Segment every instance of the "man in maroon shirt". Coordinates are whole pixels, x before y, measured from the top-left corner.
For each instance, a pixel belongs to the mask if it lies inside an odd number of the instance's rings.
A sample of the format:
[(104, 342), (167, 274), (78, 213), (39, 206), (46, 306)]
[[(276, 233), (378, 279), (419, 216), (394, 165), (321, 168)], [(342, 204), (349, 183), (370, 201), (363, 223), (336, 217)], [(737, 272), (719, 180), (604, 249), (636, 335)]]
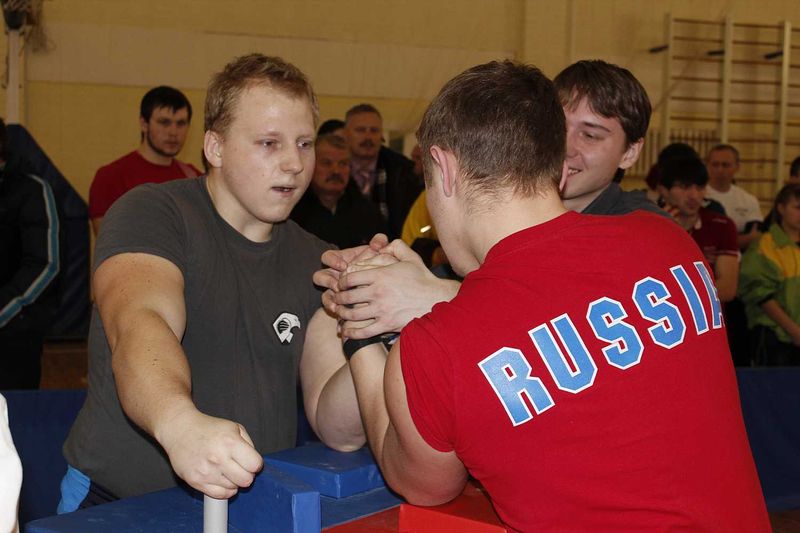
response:
[(718, 295), (722, 302), (728, 302), (735, 297), (738, 282), (739, 256), (735, 223), (729, 218), (703, 206), (705, 189), (709, 178), (705, 165), (698, 157), (680, 157), (666, 160), (661, 166), (661, 176), (657, 189), (663, 202), (662, 207), (673, 215), (678, 223), (690, 234), (700, 247), (706, 259), (714, 270)]

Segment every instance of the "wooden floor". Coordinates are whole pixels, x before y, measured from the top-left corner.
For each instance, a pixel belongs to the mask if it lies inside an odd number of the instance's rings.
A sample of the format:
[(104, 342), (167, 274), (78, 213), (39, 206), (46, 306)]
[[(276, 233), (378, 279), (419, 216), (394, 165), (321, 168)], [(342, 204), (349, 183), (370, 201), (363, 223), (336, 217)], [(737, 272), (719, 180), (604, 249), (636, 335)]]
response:
[[(85, 342), (63, 341), (48, 343), (45, 347), (42, 364), (42, 374), (41, 389), (71, 389), (84, 388), (88, 385), (86, 380), (87, 366), (87, 351)], [(800, 510), (795, 510), (770, 514), (770, 519), (775, 533), (800, 533)]]

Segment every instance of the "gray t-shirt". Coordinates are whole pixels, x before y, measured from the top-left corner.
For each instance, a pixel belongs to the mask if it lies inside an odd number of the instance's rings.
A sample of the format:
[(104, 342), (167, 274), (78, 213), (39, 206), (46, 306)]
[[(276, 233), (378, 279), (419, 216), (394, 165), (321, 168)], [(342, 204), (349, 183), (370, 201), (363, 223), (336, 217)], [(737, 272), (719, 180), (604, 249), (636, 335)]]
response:
[(671, 216), (647, 198), (643, 191), (623, 191), (617, 183), (612, 183), (580, 213), (584, 214), (605, 215), (620, 215), (630, 213), (637, 210), (642, 210), (652, 212), (667, 217), (671, 218)]
[[(306, 232), (291, 221), (274, 225), (270, 242), (256, 244), (242, 236), (218, 215), (205, 187), (205, 177), (139, 186), (117, 201), (105, 217), (95, 250), (94, 270), (108, 257), (127, 252), (148, 253), (168, 259), (182, 271), (185, 285), (186, 326), (182, 344), (191, 368), (194, 403), (202, 412), (239, 422), (246, 428), (259, 452), (263, 454), (294, 446), (296, 437), (298, 364), (301, 356), (307, 325), (320, 304), (320, 292), (312, 284), (312, 273), (320, 267), (320, 255), (331, 246)], [(126, 497), (172, 486), (177, 482), (164, 452), (152, 439), (125, 417), (120, 405), (111, 368), (111, 354), (99, 315), (95, 306), (89, 336), (89, 385), (87, 399), (63, 447), (68, 463), (117, 496)]]

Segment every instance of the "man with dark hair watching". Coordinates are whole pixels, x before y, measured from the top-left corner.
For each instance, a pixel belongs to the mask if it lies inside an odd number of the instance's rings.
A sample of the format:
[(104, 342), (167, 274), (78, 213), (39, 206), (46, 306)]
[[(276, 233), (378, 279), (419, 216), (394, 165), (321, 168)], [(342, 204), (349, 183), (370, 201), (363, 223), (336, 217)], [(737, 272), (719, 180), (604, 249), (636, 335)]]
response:
[(743, 422), (718, 300), (700, 250), (679, 226), (666, 218), (642, 211), (618, 217), (583, 215), (567, 210), (559, 198), (559, 185), (574, 169), (564, 163), (564, 116), (553, 84), (535, 68), (506, 61), (476, 66), (448, 82), (426, 111), (417, 135), (423, 150), (428, 205), (442, 244), (454, 270), (465, 278), (456, 297), (406, 326), (388, 356), (379, 337), (344, 342), (370, 446), (387, 484), (414, 504), (440, 505), (461, 493), (469, 474), (482, 483), (502, 521), (513, 531), (672, 530), (767, 531), (769, 521)]
[(390, 238), (399, 238), (402, 232), (402, 227), (409, 210), (423, 188), (413, 171), (414, 163), (401, 154), (383, 146), (383, 125), (381, 113), (373, 106), (365, 103), (354, 106), (345, 115), (345, 136), (351, 153), (351, 178), (364, 196), (371, 200), (380, 210), (388, 225), (388, 234)]
[(579, 213), (612, 215), (626, 213), (639, 209), (660, 213), (656, 206), (638, 192), (624, 192), (614, 180), (617, 170), (626, 170), (636, 162), (642, 149), (651, 114), (651, 104), (644, 88), (628, 70), (599, 60), (583, 60), (569, 66), (556, 76), (554, 83), (566, 116), (568, 133), (566, 161), (570, 171), (562, 193), (566, 207)]
[(698, 157), (676, 157), (665, 159), (660, 166), (661, 177), (657, 189), (664, 203), (663, 208), (674, 216), (677, 221), (695, 240), (714, 271), (716, 288), (720, 301), (727, 302), (735, 297), (738, 283), (739, 255), (736, 227), (731, 219), (703, 206), (704, 194), (708, 180), (708, 174), (704, 164)]
[(376, 206), (364, 197), (350, 178), (350, 158), (346, 142), (342, 137), (329, 133), (317, 138), (315, 145), (316, 161), (310, 185), (292, 212), (291, 218), (307, 231), (340, 248), (346, 248), (366, 244), (377, 233), (386, 233), (386, 224)]
[(52, 322), (58, 304), (57, 283), (60, 266), (59, 216), (53, 191), (48, 183), (37, 176), (25, 172), (19, 157), (9, 153), (5, 123), (0, 118), (0, 390), (35, 389), (39, 387), (41, 374), (41, 357), (45, 336)]
[(758, 199), (734, 183), (735, 176), (740, 167), (740, 158), (738, 150), (734, 146), (727, 144), (718, 144), (709, 151), (706, 161), (709, 177), (709, 183), (705, 194), (708, 198), (718, 201), (724, 207), (726, 215), (732, 219), (736, 225), (740, 250), (744, 250), (761, 235), (759, 229), (763, 217)]
[(207, 176), (139, 186), (115, 203), (104, 222), (96, 244), (93, 273), (95, 303), (89, 338), (89, 384), (87, 398), (63, 447), (69, 468), (63, 481), (60, 512), (174, 486), (181, 480), (213, 498), (228, 498), (251, 483), (261, 466), (263, 454), (295, 446), (297, 427), (297, 383), (302, 385), (305, 410), (312, 428), (327, 445), (340, 450), (358, 450), (365, 441), (354, 390), (337, 335), (337, 322), (320, 308), (319, 293), (310, 279), (328, 245), (286, 219), (312, 179), (318, 104), (309, 80), (299, 69), (279, 58), (252, 53), (235, 59), (211, 79), (206, 97), (204, 150), (210, 169)]
[(141, 100), (139, 122), (141, 132), (139, 148), (99, 169), (96, 174), (91, 185), (89, 195), (89, 214), (94, 232), (97, 234), (102, 220), (110, 206), (120, 197), (135, 186), (145, 183), (160, 183), (172, 180), (200, 175), (200, 171), (190, 164), (179, 161), (176, 157), (184, 145), (192, 115), (192, 107), (185, 95), (176, 89), (166, 86), (159, 86), (148, 91)]

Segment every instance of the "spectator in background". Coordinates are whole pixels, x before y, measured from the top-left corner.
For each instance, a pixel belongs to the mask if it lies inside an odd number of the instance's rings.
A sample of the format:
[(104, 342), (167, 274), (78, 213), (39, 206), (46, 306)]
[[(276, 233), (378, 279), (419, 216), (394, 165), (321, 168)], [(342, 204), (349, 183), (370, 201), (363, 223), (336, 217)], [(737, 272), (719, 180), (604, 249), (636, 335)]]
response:
[(723, 302), (727, 302), (735, 298), (738, 280), (739, 256), (736, 227), (732, 220), (703, 206), (705, 188), (708, 181), (708, 172), (699, 157), (670, 157), (660, 165), (660, 181), (657, 187), (663, 201), (663, 208), (674, 216), (678, 223), (688, 232), (701, 248), (706, 259), (713, 269), (719, 299)]
[(351, 247), (368, 243), (375, 233), (386, 233), (386, 224), (377, 207), (361, 195), (358, 189), (350, 178), (350, 158), (346, 143), (342, 137), (329, 133), (318, 136), (315, 147), (316, 159), (313, 176), (309, 187), (291, 213), (291, 218), (307, 231), (328, 242), (332, 243), (341, 248)]
[[(785, 184), (800, 184), (800, 157), (796, 157), (790, 164), (790, 176), (786, 179)], [(773, 207), (763, 221), (761, 225), (761, 231), (766, 232), (776, 217), (776, 213), (774, 207)]]
[(740, 167), (740, 158), (738, 150), (729, 144), (720, 144), (713, 147), (708, 153), (706, 162), (709, 175), (709, 185), (706, 191), (706, 196), (721, 203), (726, 213), (735, 223), (739, 234), (738, 239), (739, 247), (742, 251), (760, 236), (759, 225), (763, 218), (758, 200), (755, 196), (734, 184), (736, 174)]
[(5, 124), (0, 120), (0, 390), (39, 388), (41, 374), (41, 356), (44, 339), (57, 307), (57, 280), (60, 269), (59, 215), (51, 187), (41, 178), (23, 172), (13, 157), (8, 154)]
[[(661, 197), (657, 189), (661, 174), (660, 167), (669, 159), (677, 157), (692, 157), (700, 159), (699, 154), (689, 145), (685, 143), (671, 143), (661, 150), (658, 156), (656, 163), (651, 167), (645, 179), (648, 189), (645, 191), (648, 199), (656, 203), (660, 201)], [(725, 211), (720, 203), (705, 197), (702, 206), (725, 216)]]
[(89, 200), (89, 214), (94, 232), (98, 233), (103, 217), (112, 204), (120, 197), (135, 186), (145, 183), (159, 183), (182, 178), (200, 176), (200, 171), (190, 164), (175, 159), (185, 143), (192, 115), (192, 106), (183, 93), (171, 87), (159, 86), (148, 91), (141, 100), (139, 122), (141, 131), (139, 147), (135, 150), (98, 170), (90, 187)]
[[(733, 146), (726, 144), (720, 144), (713, 147), (707, 155), (706, 163), (709, 175), (709, 185), (706, 189), (706, 196), (720, 202), (724, 208), (727, 216), (733, 220), (737, 227), (739, 248), (742, 252), (761, 235), (759, 227), (763, 217), (756, 197), (734, 184), (735, 176), (740, 167), (739, 151)], [(738, 297), (725, 304), (725, 310), (729, 343), (735, 366), (746, 366), (751, 364), (752, 356), (750, 349), (751, 343), (744, 304)]]
[(800, 284), (800, 194), (800, 184), (788, 184), (779, 191), (774, 204), (775, 219), (767, 232), (745, 253), (742, 261), (739, 286), (740, 297), (744, 302), (753, 346), (752, 351), (756, 364), (768, 366), (779, 366), (800, 365)]
[(639, 192), (622, 190), (615, 180), (620, 169), (624, 171), (635, 164), (643, 147), (651, 113), (651, 105), (646, 91), (629, 70), (600, 60), (587, 60), (574, 63), (558, 74), (554, 80), (567, 120), (567, 146), (566, 161), (569, 171), (562, 193), (565, 206), (574, 211), (589, 214), (615, 215), (628, 213), (639, 209), (664, 214), (656, 205)]
[(402, 155), (382, 145), (383, 127), (381, 114), (374, 106), (364, 103), (353, 107), (347, 112), (345, 120), (345, 136), (350, 150), (351, 160), (351, 177), (363, 195), (369, 199), (378, 207), (388, 226), (388, 234), (391, 239), (400, 237), (404, 221), (411, 206), (423, 188), (413, 170), (413, 162)]

